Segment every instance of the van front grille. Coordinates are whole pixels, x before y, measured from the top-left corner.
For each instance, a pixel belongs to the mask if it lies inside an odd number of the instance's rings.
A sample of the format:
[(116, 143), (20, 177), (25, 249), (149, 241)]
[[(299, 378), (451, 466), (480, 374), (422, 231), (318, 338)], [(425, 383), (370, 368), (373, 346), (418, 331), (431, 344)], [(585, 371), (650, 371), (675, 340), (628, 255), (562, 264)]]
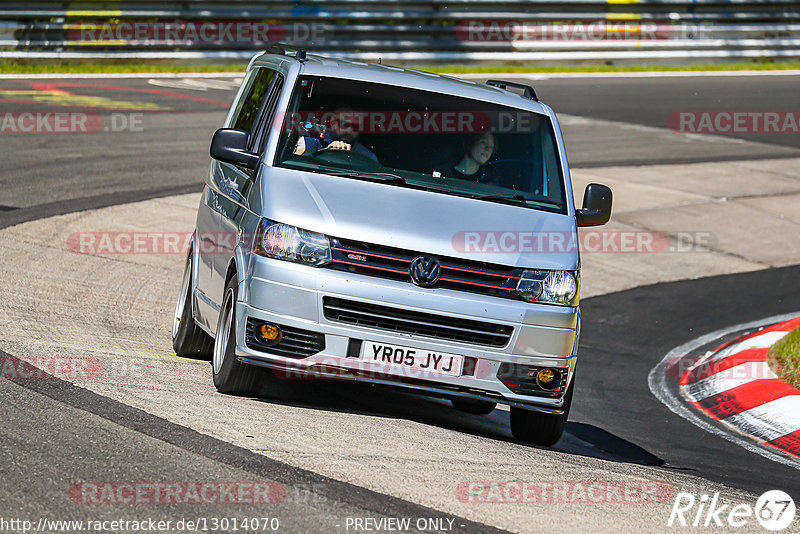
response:
[(507, 345), (513, 333), (512, 326), (409, 310), (331, 297), (323, 297), (324, 317), (331, 321), (388, 331), (422, 336), (441, 340), (454, 341), (486, 346), (499, 347)]
[[(359, 241), (331, 238), (332, 261), (328, 268), (411, 283), (409, 268), (414, 258), (425, 254), (409, 250), (372, 244)], [(444, 288), (515, 299), (521, 299), (515, 290), (522, 272), (521, 268), (509, 267), (488, 263), (449, 257), (437, 257), (441, 267), (441, 276), (433, 288)]]

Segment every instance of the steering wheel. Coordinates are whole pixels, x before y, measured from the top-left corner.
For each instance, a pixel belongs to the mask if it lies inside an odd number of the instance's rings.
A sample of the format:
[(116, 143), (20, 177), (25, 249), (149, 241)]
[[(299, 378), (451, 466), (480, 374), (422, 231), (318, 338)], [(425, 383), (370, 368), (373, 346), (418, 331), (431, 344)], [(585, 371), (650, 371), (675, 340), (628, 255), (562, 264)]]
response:
[[(497, 178), (496, 184), (505, 187), (513, 185), (524, 190), (533, 191), (543, 184), (541, 178), (543, 171), (543, 166), (541, 162), (519, 158), (510, 158), (508, 159), (498, 160), (487, 162), (483, 167), (491, 170)], [(526, 177), (521, 171), (528, 165), (532, 175)]]
[(381, 168), (381, 165), (373, 159), (369, 157), (351, 150), (334, 149), (330, 148), (317, 151), (311, 156), (320, 161), (337, 165), (344, 166), (357, 170), (376, 170)]

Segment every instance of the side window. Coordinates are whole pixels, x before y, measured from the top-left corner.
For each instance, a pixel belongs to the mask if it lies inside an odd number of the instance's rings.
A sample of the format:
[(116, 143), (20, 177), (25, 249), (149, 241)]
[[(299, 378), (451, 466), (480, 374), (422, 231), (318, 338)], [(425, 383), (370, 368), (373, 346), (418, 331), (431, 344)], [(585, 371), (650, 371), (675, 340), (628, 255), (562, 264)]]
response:
[(278, 100), (281, 94), (283, 86), (283, 78), (279, 73), (273, 84), (257, 123), (254, 129), (256, 133), (251, 133), (251, 150), (257, 153), (261, 153), (264, 149), (268, 136), (273, 129), (271, 128)]
[(258, 68), (257, 72), (251, 77), (251, 81), (235, 113), (231, 126), (233, 128), (247, 131), (252, 134), (260, 108), (264, 102), (265, 97), (276, 74), (275, 71), (265, 68)]
[(549, 120), (542, 120), (540, 126), (534, 136), (534, 140), (536, 155), (534, 160), (540, 162), (539, 168), (535, 171), (538, 176), (531, 190), (557, 204), (564, 206), (566, 201), (564, 189), (563, 176), (560, 163), (560, 154), (552, 124)]
[[(276, 78), (276, 72), (270, 69), (260, 67), (255, 71), (251, 73), (246, 87), (236, 107), (230, 123), (231, 128), (244, 130), (250, 133), (250, 146), (253, 146), (260, 115), (268, 104), (266, 98)], [(219, 172), (215, 174), (214, 180), (222, 194), (220, 202), (225, 203), (230, 199), (241, 205), (247, 206), (253, 189), (253, 182), (251, 174), (236, 166), (223, 164), (219, 166)], [(228, 213), (234, 213), (235, 209), (231, 203)]]

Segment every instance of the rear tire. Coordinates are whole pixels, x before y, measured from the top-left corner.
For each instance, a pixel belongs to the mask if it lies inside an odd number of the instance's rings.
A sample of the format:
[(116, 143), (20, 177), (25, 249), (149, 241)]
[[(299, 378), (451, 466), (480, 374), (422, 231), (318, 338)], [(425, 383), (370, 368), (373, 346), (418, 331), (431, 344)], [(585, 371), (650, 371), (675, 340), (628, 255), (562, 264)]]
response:
[(192, 282), (192, 255), (191, 250), (186, 261), (181, 288), (175, 310), (172, 335), (173, 346), (175, 353), (179, 356), (207, 360), (211, 359), (214, 340), (195, 323), (192, 312), (193, 287)]
[(235, 275), (227, 282), (224, 294), (222, 307), (220, 311), (215, 341), (213, 349), (212, 368), (214, 385), (219, 392), (229, 394), (245, 396), (257, 396), (261, 385), (269, 376), (268, 370), (255, 366), (245, 364), (237, 360), (235, 353), (236, 341), (236, 305), (237, 279)]
[(467, 413), (479, 415), (486, 415), (492, 412), (496, 408), (497, 403), (489, 401), (482, 401), (478, 400), (454, 398), (451, 402), (454, 408), (460, 411)]
[(574, 387), (574, 377), (565, 396), (562, 415), (556, 415), (519, 408), (511, 406), (510, 413), (511, 430), (515, 440), (547, 447), (557, 444), (563, 434), (568, 418)]

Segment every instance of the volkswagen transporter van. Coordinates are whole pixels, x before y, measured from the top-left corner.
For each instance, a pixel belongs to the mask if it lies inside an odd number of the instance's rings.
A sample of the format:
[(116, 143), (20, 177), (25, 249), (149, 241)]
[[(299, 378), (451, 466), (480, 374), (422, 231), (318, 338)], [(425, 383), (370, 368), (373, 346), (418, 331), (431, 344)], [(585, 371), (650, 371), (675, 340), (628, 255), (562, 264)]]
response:
[(541, 445), (554, 445), (563, 433), (573, 396), (580, 327), (580, 267), (578, 227), (604, 224), (611, 215), (611, 190), (597, 183), (587, 186), (581, 210), (575, 208), (564, 143), (555, 112), (538, 99), (532, 87), (498, 80), (479, 83), (390, 66), (331, 59), (279, 47), (253, 59), (223, 127), (212, 136), (210, 164), (175, 314), (173, 342), (177, 355), (212, 358), (214, 384), (221, 393), (256, 395), (276, 379), (314, 378), (348, 380), (393, 386), (450, 400), (455, 408), (472, 413), (489, 413), (498, 403), (510, 406), (511, 429), (516, 439)]

